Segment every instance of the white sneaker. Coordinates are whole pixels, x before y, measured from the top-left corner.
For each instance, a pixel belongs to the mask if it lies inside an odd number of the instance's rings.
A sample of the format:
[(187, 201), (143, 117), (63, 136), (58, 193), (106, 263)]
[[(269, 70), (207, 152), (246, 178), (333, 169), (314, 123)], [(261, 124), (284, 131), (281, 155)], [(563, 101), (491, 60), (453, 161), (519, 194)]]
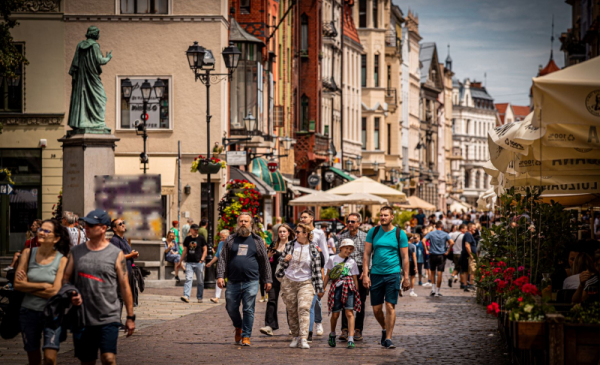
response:
[(294, 337), (291, 342), (289, 346), (290, 348), (294, 348), (298, 347), (299, 342), (299, 338), (298, 337)]
[(13, 269), (13, 267), (11, 266), (9, 266), (5, 268), (4, 267), (3, 271), (7, 272)]
[(423, 287), (432, 287), (432, 283), (428, 282), (424, 284), (423, 283)]
[(410, 295), (412, 297), (417, 297), (418, 295), (414, 292), (410, 292), (409, 296)]
[(321, 336), (322, 336), (324, 331), (323, 328), (322, 324), (321, 323), (317, 323), (316, 326), (316, 335)]
[(273, 336), (273, 331), (271, 327), (270, 326), (266, 326), (262, 328), (261, 327), (260, 332), (268, 336)]
[(301, 339), (299, 344), (298, 347), (302, 349), (310, 349), (310, 345), (308, 343), (306, 339)]

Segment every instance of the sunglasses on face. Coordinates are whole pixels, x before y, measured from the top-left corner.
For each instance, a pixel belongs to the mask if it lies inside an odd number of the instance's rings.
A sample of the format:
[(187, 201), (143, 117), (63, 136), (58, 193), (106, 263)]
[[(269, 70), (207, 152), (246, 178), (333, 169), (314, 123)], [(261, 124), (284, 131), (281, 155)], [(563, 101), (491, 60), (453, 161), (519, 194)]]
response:
[(297, 234), (302, 234), (305, 232), (301, 231), (296, 231)]
[(125, 224), (124, 220), (123, 222), (119, 223), (118, 226), (124, 226)]
[(348, 220), (347, 223), (350, 224), (354, 224), (358, 222), (355, 220)]
[(54, 233), (50, 230), (45, 229), (41, 228), (38, 228), (37, 232), (40, 233), (49, 234)]

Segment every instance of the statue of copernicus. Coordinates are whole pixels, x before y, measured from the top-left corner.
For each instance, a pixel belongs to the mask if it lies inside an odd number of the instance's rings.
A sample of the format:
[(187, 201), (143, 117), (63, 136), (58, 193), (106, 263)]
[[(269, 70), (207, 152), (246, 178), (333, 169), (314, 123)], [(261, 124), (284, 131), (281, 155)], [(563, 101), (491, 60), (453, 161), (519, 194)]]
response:
[(101, 66), (106, 64), (112, 59), (112, 51), (107, 53), (104, 58), (97, 42), (99, 38), (99, 29), (95, 26), (90, 26), (87, 31), (86, 40), (81, 41), (77, 46), (69, 72), (72, 77), (72, 90), (69, 115), (68, 124), (73, 130), (68, 133), (69, 135), (85, 133), (110, 134), (111, 130), (105, 126), (105, 113), (107, 98), (100, 77), (102, 70)]

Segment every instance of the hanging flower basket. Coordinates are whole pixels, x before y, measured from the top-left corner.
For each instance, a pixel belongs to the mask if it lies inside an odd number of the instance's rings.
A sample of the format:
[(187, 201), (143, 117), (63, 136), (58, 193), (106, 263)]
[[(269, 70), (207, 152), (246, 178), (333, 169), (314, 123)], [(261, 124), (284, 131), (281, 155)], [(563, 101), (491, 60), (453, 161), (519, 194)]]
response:
[(192, 163), (191, 172), (198, 172), (202, 174), (214, 174), (218, 173), (221, 169), (227, 167), (226, 162), (215, 157), (205, 158), (200, 154)]

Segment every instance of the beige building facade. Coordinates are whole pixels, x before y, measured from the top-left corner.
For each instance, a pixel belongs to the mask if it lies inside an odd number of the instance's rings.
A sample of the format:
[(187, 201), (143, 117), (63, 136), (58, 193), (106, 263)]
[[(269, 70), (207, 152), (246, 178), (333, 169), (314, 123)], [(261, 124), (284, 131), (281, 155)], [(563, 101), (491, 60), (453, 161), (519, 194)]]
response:
[(47, 219), (52, 216), (53, 207), (58, 201), (62, 183), (62, 150), (58, 139), (64, 135), (65, 107), (65, 88), (63, 76), (65, 67), (64, 50), (65, 29), (63, 21), (63, 7), (60, 2), (34, 2), (25, 5), (11, 16), (20, 23), (10, 31), (15, 43), (29, 61), (28, 65), (20, 68), (21, 75), (18, 81), (12, 83), (4, 76), (0, 88), (2, 104), (0, 110), (0, 167), (10, 170), (14, 183), (12, 195), (1, 195), (0, 214), (0, 255), (21, 249), (25, 239), (25, 233), (33, 220), (37, 218)]

